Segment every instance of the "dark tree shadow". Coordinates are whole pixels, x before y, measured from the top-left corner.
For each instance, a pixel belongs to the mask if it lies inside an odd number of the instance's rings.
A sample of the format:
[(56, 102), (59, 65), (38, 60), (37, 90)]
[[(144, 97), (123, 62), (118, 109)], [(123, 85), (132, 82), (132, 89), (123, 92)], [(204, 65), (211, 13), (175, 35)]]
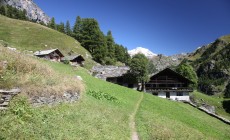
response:
[(230, 100), (226, 100), (222, 102), (223, 107), (227, 113), (230, 113)]

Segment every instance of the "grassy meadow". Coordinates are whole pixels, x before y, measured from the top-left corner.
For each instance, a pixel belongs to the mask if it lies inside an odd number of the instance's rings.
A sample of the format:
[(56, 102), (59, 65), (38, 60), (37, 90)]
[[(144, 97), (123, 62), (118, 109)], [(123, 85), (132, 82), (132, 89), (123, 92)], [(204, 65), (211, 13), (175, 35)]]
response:
[(95, 63), (92, 59), (90, 53), (80, 45), (80, 43), (73, 38), (66, 35), (57, 31), (41, 25), (35, 23), (13, 19), (8, 18), (4, 16), (0, 15), (0, 43), (3, 43), (5, 47), (6, 46), (13, 47), (18, 49), (22, 51), (35, 51), (42, 50), (53, 49), (57, 48), (66, 55), (70, 52), (75, 52), (73, 53), (84, 55), (82, 56), (86, 59), (85, 66), (86, 68), (90, 69)]
[[(60, 74), (66, 74), (70, 76), (80, 76), (83, 78), (83, 82), (86, 88), (86, 92), (81, 95), (80, 101), (71, 104), (63, 103), (59, 105), (51, 107), (46, 106), (38, 108), (31, 108), (22, 98), (17, 98), (12, 102), (10, 110), (1, 113), (0, 123), (1, 127), (0, 135), (2, 139), (12, 139), (16, 138), (21, 139), (115, 139), (131, 139), (130, 117), (142, 93), (123, 87), (97, 79), (89, 75), (87, 70), (79, 67), (77, 68), (73, 68), (67, 65), (45, 61), (41, 60), (41, 63), (47, 64), (54, 69)], [(140, 107), (135, 118), (138, 132), (140, 139), (146, 140), (153, 139), (230, 139), (230, 127), (222, 122), (186, 104), (166, 100), (148, 94), (144, 94), (144, 98), (141, 103)], [(87, 93), (94, 90), (96, 94), (101, 92), (117, 100), (115, 101), (109, 99), (111, 98), (98, 98)]]

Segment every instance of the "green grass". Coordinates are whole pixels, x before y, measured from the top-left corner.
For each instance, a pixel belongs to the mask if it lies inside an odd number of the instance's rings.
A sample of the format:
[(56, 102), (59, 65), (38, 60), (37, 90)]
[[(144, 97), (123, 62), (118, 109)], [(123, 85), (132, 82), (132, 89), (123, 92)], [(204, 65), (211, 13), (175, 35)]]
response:
[[(12, 109), (4, 113), (1, 113), (0, 120), (0, 124), (1, 128), (0, 135), (3, 138), (12, 139), (16, 138), (21, 139), (115, 139), (130, 139), (131, 136), (129, 120), (136, 104), (142, 93), (123, 87), (97, 79), (89, 75), (87, 70), (80, 67), (76, 68), (73, 68), (67, 65), (45, 61), (41, 63), (47, 63), (59, 73), (62, 74), (64, 73), (73, 76), (80, 75), (83, 79), (84, 83), (86, 86), (86, 92), (91, 91), (103, 92), (103, 94), (116, 98), (116, 102), (105, 99), (101, 100), (96, 98), (90, 94), (82, 94), (80, 101), (70, 104), (64, 104), (66, 103), (51, 107), (46, 106), (39, 108), (33, 108), (21, 105), (15, 101), (12, 103), (16, 103), (16, 107), (12, 105)], [(202, 112), (197, 109), (183, 103), (180, 103), (163, 99), (147, 94), (145, 94), (142, 102), (136, 116), (136, 123), (139, 136), (142, 139), (224, 139), (230, 139), (230, 127), (222, 122)]]
[(225, 124), (222, 122), (190, 106), (183, 103), (176, 102), (158, 98), (151, 95), (144, 94), (145, 96), (137, 115), (137, 121), (138, 131), (140, 135), (141, 139), (183, 139), (181, 140), (188, 139), (192, 140), (197, 139), (230, 139), (230, 129), (229, 125)]
[(215, 110), (217, 114), (230, 120), (230, 115), (228, 112), (227, 114), (223, 107), (223, 102), (224, 100), (228, 100), (230, 99), (225, 99), (221, 97), (215, 96), (209, 96), (201, 93), (197, 91), (193, 91), (195, 92), (191, 93), (191, 95), (195, 100), (197, 103), (201, 105), (203, 103), (210, 105), (215, 106)]
[[(33, 116), (28, 119), (19, 120), (16, 114), (11, 111), (6, 112), (6, 114), (1, 116), (0, 124), (3, 130), (0, 131), (0, 135), (4, 138), (15, 139), (13, 138), (26, 139), (115, 139), (113, 140), (122, 139), (130, 139), (130, 134), (129, 121), (130, 115), (134, 109), (136, 103), (138, 99), (142, 94), (127, 88), (116, 85), (91, 77), (85, 69), (79, 67), (76, 71), (71, 67), (67, 65), (43, 61), (43, 63), (48, 63), (52, 67), (56, 69), (61, 75), (63, 72), (72, 76), (80, 75), (84, 80), (84, 82), (87, 86), (87, 90), (103, 91), (105, 93), (115, 97), (117, 101), (115, 102), (108, 100), (99, 100), (88, 94), (84, 94), (81, 96), (81, 100), (76, 103), (70, 104), (62, 104), (51, 108), (46, 106), (41, 108), (31, 108), (30, 111), (24, 111), (27, 112), (32, 112), (27, 115), (23, 116)], [(13, 128), (8, 128), (8, 123)], [(16, 107), (19, 108), (24, 108), (22, 107)]]
[(9, 46), (14, 47), (20, 50), (25, 50), (34, 51), (50, 49), (58, 48), (62, 52), (66, 55), (71, 51), (75, 52), (75, 53), (83, 55), (83, 56), (86, 60), (85, 64), (88, 69), (92, 67), (95, 63), (96, 62), (92, 61), (90, 53), (80, 45), (80, 43), (71, 37), (59, 32), (38, 24), (29, 22), (27, 21), (22, 21), (8, 18), (1, 15), (0, 16), (0, 42), (3, 42)]

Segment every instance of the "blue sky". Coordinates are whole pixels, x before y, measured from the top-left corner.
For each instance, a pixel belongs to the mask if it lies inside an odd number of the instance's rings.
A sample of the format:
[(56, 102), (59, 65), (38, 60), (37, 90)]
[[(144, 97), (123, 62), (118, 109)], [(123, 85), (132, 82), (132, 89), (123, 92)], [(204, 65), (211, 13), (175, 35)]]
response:
[(130, 50), (139, 47), (143, 47), (147, 48), (153, 52), (160, 54), (171, 55), (186, 52), (192, 52), (198, 47), (212, 42), (216, 39), (221, 36), (230, 34), (230, 0), (33, 0), (48, 16), (55, 17), (56, 23), (66, 22), (68, 19), (73, 27), (73, 25), (77, 16), (84, 18), (95, 18), (99, 23), (101, 30), (106, 34), (108, 30), (111, 30), (116, 43), (121, 44)]

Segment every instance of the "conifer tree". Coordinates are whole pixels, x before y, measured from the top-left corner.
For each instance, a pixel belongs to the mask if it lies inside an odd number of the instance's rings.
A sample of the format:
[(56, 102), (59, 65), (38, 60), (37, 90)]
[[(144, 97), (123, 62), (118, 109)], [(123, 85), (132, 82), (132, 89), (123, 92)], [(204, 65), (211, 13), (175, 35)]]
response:
[(72, 31), (70, 25), (69, 20), (67, 20), (65, 28), (65, 33), (70, 36), (72, 36)]
[(57, 28), (56, 27), (55, 18), (53, 16), (48, 26), (49, 27), (56, 30)]
[(13, 11), (12, 6), (7, 5), (7, 9), (6, 16), (10, 18), (13, 18)]
[(6, 15), (6, 10), (4, 6), (1, 6), (0, 9), (0, 14), (2, 15)]
[(80, 16), (77, 16), (73, 29), (73, 37), (80, 42), (81, 42), (81, 38), (82, 24), (82, 20)]
[(65, 33), (65, 26), (63, 22), (62, 22), (58, 25), (57, 26), (57, 30), (62, 33)]
[(113, 38), (112, 33), (111, 31), (108, 31), (106, 38), (107, 44), (108, 52), (107, 56), (111, 58), (111, 59), (115, 59), (115, 43)]

